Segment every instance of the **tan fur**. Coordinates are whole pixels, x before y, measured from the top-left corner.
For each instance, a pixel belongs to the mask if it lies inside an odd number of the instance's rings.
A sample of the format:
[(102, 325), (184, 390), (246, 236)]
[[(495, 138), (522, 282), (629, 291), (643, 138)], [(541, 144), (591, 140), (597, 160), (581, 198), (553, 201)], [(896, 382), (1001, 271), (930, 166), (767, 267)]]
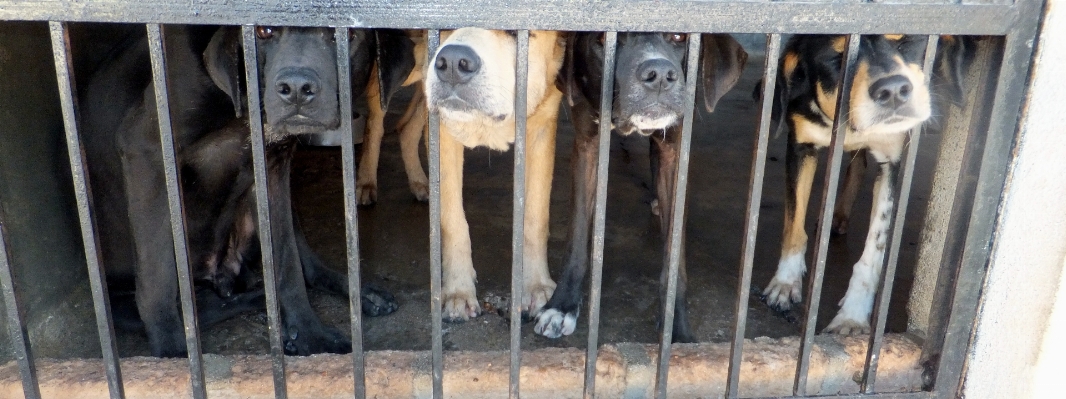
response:
[[(782, 257), (802, 252), (806, 250), (807, 237), (805, 226), (806, 214), (815, 172), (817, 165), (817, 158), (810, 158), (800, 163), (799, 177), (796, 188), (795, 197), (791, 199), (796, 203), (795, 215), (790, 208), (786, 207), (782, 253)], [(797, 124), (797, 130), (801, 129)]]
[(834, 50), (839, 53), (843, 52), (847, 44), (847, 36), (840, 36), (833, 39), (831, 44)]
[(783, 76), (790, 79), (792, 75), (797, 67), (799, 62), (799, 55), (792, 52), (789, 52), (784, 55), (783, 68)]

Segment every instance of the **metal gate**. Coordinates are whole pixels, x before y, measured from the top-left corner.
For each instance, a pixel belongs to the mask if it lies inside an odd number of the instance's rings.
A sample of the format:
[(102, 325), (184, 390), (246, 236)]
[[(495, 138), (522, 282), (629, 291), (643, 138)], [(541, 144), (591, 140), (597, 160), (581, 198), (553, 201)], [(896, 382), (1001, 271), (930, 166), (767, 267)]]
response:
[[(890, 294), (903, 224), (896, 222), (876, 303), (860, 394), (840, 397), (913, 398), (950, 398), (957, 394), (994, 231), (995, 220), (1023, 100), (1038, 23), (1044, 4), (1041, 0), (854, 2), (803, 3), (787, 1), (634, 1), (548, 0), (542, 1), (460, 0), (449, 2), (430, 0), (277, 1), (175, 0), (62, 0), (42, 1), (0, 0), (0, 21), (49, 21), (68, 149), (107, 380), (112, 398), (124, 397), (122, 376), (89, 199), (86, 167), (80, 148), (67, 22), (118, 22), (147, 24), (175, 247), (193, 396), (206, 398), (204, 370), (185, 241), (169, 109), (160, 24), (213, 24), (242, 26), (245, 59), (256, 59), (255, 25), (335, 27), (337, 54), (348, 54), (348, 28), (398, 28), (429, 29), (429, 50), (432, 55), (440, 42), (440, 30), (467, 26), (518, 31), (517, 73), (523, 77), (528, 65), (529, 30), (606, 31), (606, 52), (613, 55), (618, 31), (664, 31), (706, 33), (753, 33), (768, 34), (760, 117), (750, 181), (726, 397), (737, 398), (757, 223), (767, 154), (771, 107), (782, 34), (848, 34), (845, 76), (853, 74), (860, 34), (927, 34), (925, 70), (928, 76), (941, 34), (997, 36), (1002, 40), (1002, 54), (986, 131), (969, 132), (972, 151), (966, 160), (978, 177), (975, 182), (960, 183), (959, 199), (972, 199), (971, 212), (953, 214), (956, 224), (964, 227), (954, 262), (946, 262), (940, 279), (950, 303), (945, 325), (935, 335), (934, 361), (929, 364), (927, 391), (904, 393), (874, 392)], [(264, 268), (266, 290), (275, 396), (287, 397), (283, 350), (267, 208), (264, 144), (260, 112), (251, 112), (256, 197)], [(433, 397), (443, 397), (443, 353), (441, 315), (441, 267), (439, 119), (430, 115), (430, 225)], [(610, 125), (606, 118), (601, 124), (589, 318), (590, 326), (585, 367), (585, 397), (592, 397), (595, 391)], [(344, 191), (356, 398), (365, 397), (364, 353), (361, 338), (359, 265), (355, 191), (354, 146), (348, 133), (343, 146)], [(11, 336), (26, 398), (40, 398), (33, 356), (17, 304), (5, 238), (0, 235), (0, 278)], [(676, 212), (670, 240), (668, 297), (657, 365), (655, 397), (666, 397), (679, 257), (682, 212)], [(688, 71), (676, 209), (684, 209), (697, 68)], [(835, 123), (819, 225), (828, 226), (840, 175), (844, 128)], [(818, 306), (808, 306), (792, 397), (804, 397)], [(510, 396), (519, 397), (520, 303), (511, 301)], [(828, 229), (819, 228), (809, 301), (818, 301), (829, 238)], [(905, 214), (919, 135), (914, 133), (903, 164), (901, 201), (895, 219), (901, 221)], [(516, 112), (515, 187), (524, 187), (525, 112)], [(524, 189), (518, 188), (515, 199), (513, 254), (522, 254)], [(341, 89), (342, 131), (351, 131), (351, 93)], [(522, 257), (516, 256), (513, 265), (512, 298), (521, 297)], [(701, 35), (689, 34), (689, 65), (696, 65)], [(517, 79), (515, 110), (525, 109), (525, 79)], [(337, 57), (342, 87), (348, 87), (348, 58)], [(258, 90), (248, 90), (248, 109), (261, 109)], [(255, 62), (245, 64), (247, 82), (257, 81), (259, 73)], [(611, 94), (607, 89), (600, 116), (610, 118)], [(604, 69), (613, 70), (613, 57), (607, 56)], [(604, 87), (613, 87), (606, 72)]]

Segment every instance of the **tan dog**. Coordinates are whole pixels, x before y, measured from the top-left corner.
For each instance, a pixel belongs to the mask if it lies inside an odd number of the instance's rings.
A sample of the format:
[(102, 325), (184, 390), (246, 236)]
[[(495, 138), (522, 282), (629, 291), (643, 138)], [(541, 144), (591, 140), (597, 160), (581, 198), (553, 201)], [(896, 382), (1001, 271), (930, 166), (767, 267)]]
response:
[[(475, 288), (476, 274), (472, 264), (470, 235), (462, 201), (462, 174), (465, 148), (482, 146), (501, 151), (506, 151), (515, 140), (514, 100), (516, 40), (512, 32), (465, 28), (443, 33), (441, 45), (432, 57), (425, 74), (425, 95), (429, 109), (440, 113), (440, 140), (443, 271), (443, 318), (453, 320), (465, 320), (478, 315), (481, 310)], [(559, 32), (533, 31), (530, 35), (527, 98), (525, 243), (524, 250), (524, 293), (521, 299), (523, 310), (533, 314), (550, 298), (556, 285), (549, 276), (547, 265), (548, 212), (553, 168), (557, 119), (562, 94), (556, 85), (556, 77), (563, 61), (565, 50), (565, 38)]]

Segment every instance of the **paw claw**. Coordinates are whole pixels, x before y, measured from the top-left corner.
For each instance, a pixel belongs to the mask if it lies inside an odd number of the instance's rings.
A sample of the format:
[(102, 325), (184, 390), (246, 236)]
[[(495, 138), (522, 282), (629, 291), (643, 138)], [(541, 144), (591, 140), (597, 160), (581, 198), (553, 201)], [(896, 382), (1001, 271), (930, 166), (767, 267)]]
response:
[(361, 182), (357, 185), (356, 194), (359, 205), (370, 205), (376, 202), (377, 198), (377, 193), (376, 182)]
[(557, 285), (549, 279), (548, 281), (531, 284), (527, 283), (523, 289), (522, 308), (523, 312), (530, 315), (537, 314), (540, 310), (547, 302), (551, 297)]
[(793, 303), (800, 303), (802, 300), (802, 281), (798, 280), (787, 282), (781, 281), (776, 278), (761, 292), (766, 302), (773, 309), (779, 311), (786, 311), (791, 309)]
[(870, 334), (870, 324), (866, 321), (860, 321), (847, 317), (842, 314), (838, 314), (826, 328), (823, 332), (827, 334), (851, 335)]
[(464, 321), (477, 317), (480, 313), (481, 307), (473, 292), (469, 292), (459, 291), (445, 294), (443, 300), (443, 320), (448, 321), (457, 322)]
[(572, 334), (576, 330), (577, 312), (571, 313), (565, 313), (553, 308), (548, 308), (539, 313), (536, 318), (537, 322), (534, 328), (535, 333), (553, 339)]
[(429, 189), (427, 181), (411, 181), (409, 184), (411, 192), (419, 202), (427, 202), (429, 198)]

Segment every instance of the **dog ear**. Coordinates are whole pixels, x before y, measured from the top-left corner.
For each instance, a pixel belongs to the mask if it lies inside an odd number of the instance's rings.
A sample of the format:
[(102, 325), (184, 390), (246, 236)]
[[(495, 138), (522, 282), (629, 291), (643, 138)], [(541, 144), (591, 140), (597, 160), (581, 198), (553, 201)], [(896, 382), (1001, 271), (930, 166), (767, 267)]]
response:
[(704, 103), (708, 112), (713, 112), (715, 105), (739, 80), (747, 59), (748, 55), (740, 44), (728, 34), (702, 34), (701, 58), (702, 86)]
[(375, 29), (376, 43), (376, 61), (378, 69), (379, 96), (382, 110), (387, 110), (390, 99), (401, 87), (413, 70), (416, 64), (414, 52), (414, 42), (408, 37), (404, 31), (395, 29)]
[(933, 79), (933, 87), (939, 89), (954, 104), (960, 107), (964, 105), (963, 81), (965, 72), (972, 57), (972, 53), (976, 46), (973, 38), (966, 36), (956, 36), (946, 35), (940, 37), (935, 63)]
[(203, 54), (204, 64), (212, 81), (231, 98), (237, 118), (243, 116), (244, 106), (243, 93), (241, 88), (242, 52), (240, 36), (240, 32), (237, 28), (229, 27), (223, 27), (214, 33)]
[(569, 106), (574, 106), (573, 96), (573, 92), (576, 88), (574, 82), (574, 54), (578, 32), (563, 33), (566, 34), (565, 51), (564, 60), (559, 72), (556, 76), (555, 85), (564, 95)]

